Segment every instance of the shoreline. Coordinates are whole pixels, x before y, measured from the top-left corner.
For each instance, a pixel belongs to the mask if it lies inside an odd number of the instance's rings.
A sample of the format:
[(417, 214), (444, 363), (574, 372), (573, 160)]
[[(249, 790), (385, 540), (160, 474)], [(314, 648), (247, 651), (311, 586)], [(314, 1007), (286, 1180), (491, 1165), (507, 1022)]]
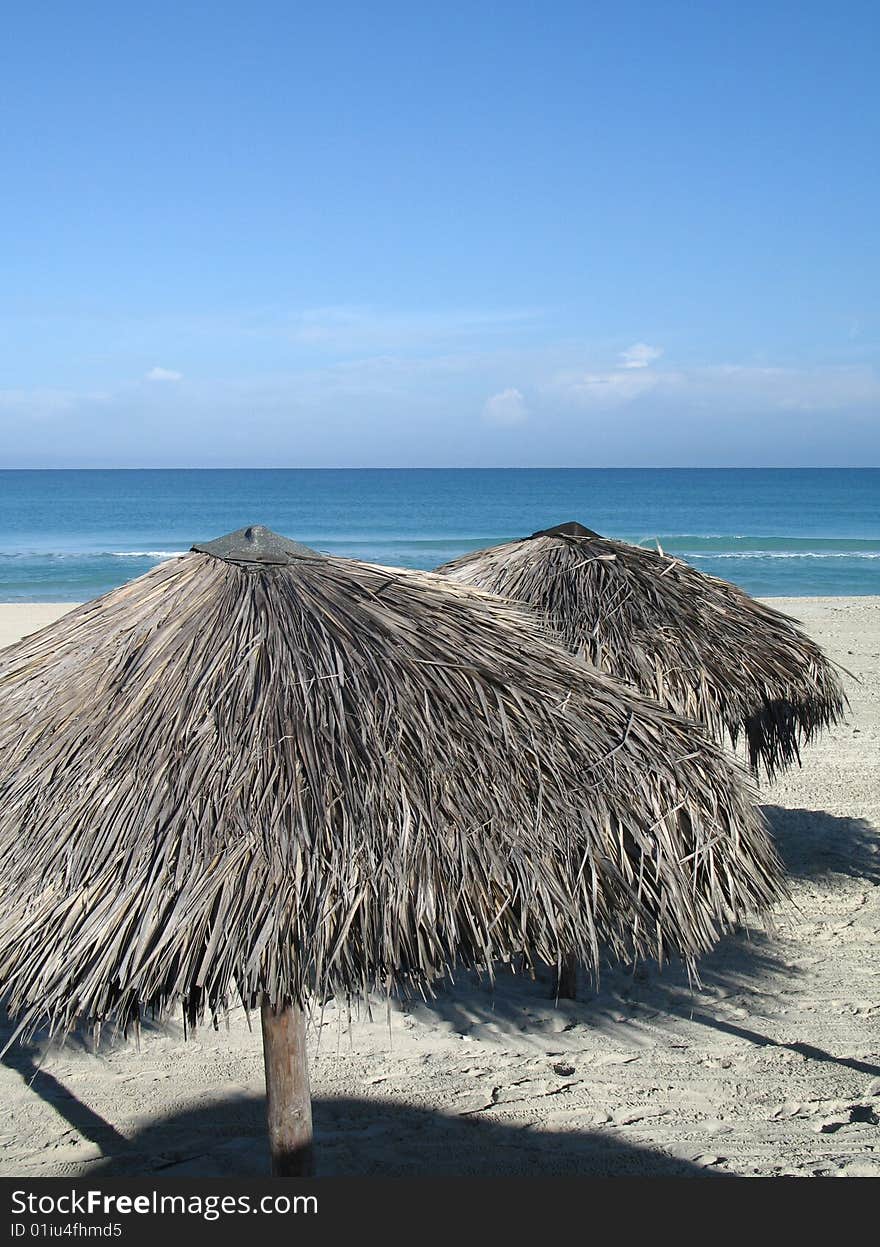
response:
[[(81, 605), (81, 601), (16, 601), (12, 602), (0, 602), (0, 649), (33, 632), (51, 623), (76, 606)], [(758, 600), (784, 612), (797, 620), (802, 618), (799, 609), (803, 610), (803, 622), (816, 617), (816, 613), (826, 607), (830, 610), (840, 610), (850, 604), (857, 609), (875, 604), (880, 607), (880, 593), (874, 594), (756, 596)]]

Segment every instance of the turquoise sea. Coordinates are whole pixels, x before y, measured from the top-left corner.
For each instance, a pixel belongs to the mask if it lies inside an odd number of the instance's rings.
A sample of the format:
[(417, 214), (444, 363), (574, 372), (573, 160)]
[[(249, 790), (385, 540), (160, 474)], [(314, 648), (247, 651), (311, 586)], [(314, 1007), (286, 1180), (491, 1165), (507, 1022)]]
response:
[(200, 541), (252, 523), (264, 523), (286, 535), (325, 550), (390, 565), (430, 568), (459, 554), (572, 519), (604, 534), (651, 545), (658, 544), (707, 572), (735, 582), (757, 595), (823, 595), (880, 594), (880, 469), (305, 469), (0, 471), (0, 601), (74, 601), (96, 596)]

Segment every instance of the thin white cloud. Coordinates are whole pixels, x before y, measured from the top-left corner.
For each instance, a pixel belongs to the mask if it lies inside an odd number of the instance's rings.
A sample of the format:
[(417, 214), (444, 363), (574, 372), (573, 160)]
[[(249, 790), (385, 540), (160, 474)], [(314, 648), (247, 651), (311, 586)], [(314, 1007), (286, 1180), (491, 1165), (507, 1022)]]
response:
[(598, 372), (566, 373), (556, 378), (549, 388), (567, 401), (586, 406), (611, 407), (631, 402), (650, 392), (680, 382), (679, 374), (619, 370), (612, 372)]
[(663, 353), (663, 349), (639, 341), (620, 353), (620, 361), (622, 366), (627, 369), (644, 369), (661, 357)]
[(155, 366), (144, 375), (146, 380), (158, 382), (174, 382), (182, 380), (183, 374), (176, 370)]
[(0, 390), (0, 415), (8, 413), (14, 417), (29, 419), (42, 420), (75, 412), (82, 404), (89, 403), (97, 405), (112, 401), (113, 393), (98, 391), (78, 392), (78, 391), (36, 387), (31, 389)]
[(605, 372), (565, 372), (557, 374), (546, 387), (547, 394), (573, 406), (602, 409), (648, 401), (655, 405), (672, 402), (682, 411), (735, 412), (764, 412), (769, 416), (775, 411), (831, 412), (874, 407), (880, 402), (880, 379), (872, 368), (864, 366), (843, 366), (805, 369), (748, 365), (711, 365), (682, 370), (621, 370)]
[(372, 308), (342, 305), (306, 309), (297, 314), (288, 331), (293, 344), (330, 351), (398, 351), (404, 347), (415, 347), (448, 342), (457, 343), (513, 331), (519, 328), (526, 330), (543, 316), (540, 309), (518, 308), (502, 309), (458, 309), (394, 313)]
[(517, 388), (508, 388), (493, 395), (485, 401), (483, 412), (483, 418), (488, 423), (499, 426), (511, 427), (524, 424), (528, 417), (528, 411), (523, 394)]

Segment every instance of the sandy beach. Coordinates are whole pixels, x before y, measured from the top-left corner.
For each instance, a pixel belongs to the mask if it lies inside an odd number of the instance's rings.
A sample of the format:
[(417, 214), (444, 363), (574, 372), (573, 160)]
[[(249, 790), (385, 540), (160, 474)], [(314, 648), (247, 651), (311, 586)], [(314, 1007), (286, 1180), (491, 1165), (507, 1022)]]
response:
[[(677, 967), (606, 971), (597, 991), (584, 981), (578, 1002), (553, 1002), (550, 975), (501, 977), (493, 990), (466, 977), (427, 1003), (378, 1005), (371, 1019), (329, 1005), (315, 1023), (311, 1062), (319, 1172), (326, 1174), (566, 1174), (880, 1176), (880, 766), (880, 597), (772, 599), (773, 605), (797, 617), (832, 658), (853, 674), (845, 682), (852, 709), (845, 722), (809, 749), (800, 768), (761, 788), (760, 797), (790, 874), (792, 900), (774, 913), (775, 931), (757, 928), (726, 940), (700, 965), (702, 984), (696, 989)], [(96, 1052), (76, 1039), (64, 1047), (14, 1046), (2, 1058), (0, 1090), (6, 1109), (0, 1128), (0, 1174), (22, 1176), (120, 1175), (205, 1176), (267, 1174), (260, 1036), (235, 1009), (224, 1028), (200, 1030), (186, 1040), (179, 1019), (145, 1029), (138, 1042), (105, 1036)], [(0, 605), (0, 648), (49, 622), (70, 607), (63, 604)]]

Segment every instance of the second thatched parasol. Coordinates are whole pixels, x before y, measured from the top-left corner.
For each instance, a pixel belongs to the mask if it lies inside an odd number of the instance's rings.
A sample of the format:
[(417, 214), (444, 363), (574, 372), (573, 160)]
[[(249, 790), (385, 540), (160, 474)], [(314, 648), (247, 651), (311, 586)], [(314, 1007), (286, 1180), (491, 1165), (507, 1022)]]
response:
[(777, 862), (740, 776), (694, 727), (595, 673), (544, 640), (526, 612), (432, 574), (397, 571), (325, 556), (256, 527), (207, 543), (70, 614), (0, 654), (0, 990), (24, 1035), (45, 1024), (52, 1033), (114, 1017), (123, 1027), (181, 1004), (191, 1024), (236, 1000), (262, 1012), (273, 1169), (283, 1175), (309, 1171), (311, 1122), (304, 1043), (309, 1000), (318, 996), (422, 987), (457, 963), (486, 968), (522, 953), (557, 963), (571, 949), (595, 966), (603, 948), (613, 957), (696, 955), (747, 910), (766, 908), (779, 894)]
[(840, 721), (847, 703), (837, 672), (819, 648), (785, 615), (753, 599), (738, 587), (700, 572), (675, 557), (598, 535), (574, 521), (511, 542), (467, 554), (437, 569), (451, 578), (526, 604), (547, 621), (571, 652), (585, 657), (596, 668), (614, 675), (682, 714), (705, 724), (718, 739), (728, 738), (735, 747), (744, 733), (752, 770), (762, 767), (768, 776), (800, 760), (800, 746), (810, 741), (820, 729)]

